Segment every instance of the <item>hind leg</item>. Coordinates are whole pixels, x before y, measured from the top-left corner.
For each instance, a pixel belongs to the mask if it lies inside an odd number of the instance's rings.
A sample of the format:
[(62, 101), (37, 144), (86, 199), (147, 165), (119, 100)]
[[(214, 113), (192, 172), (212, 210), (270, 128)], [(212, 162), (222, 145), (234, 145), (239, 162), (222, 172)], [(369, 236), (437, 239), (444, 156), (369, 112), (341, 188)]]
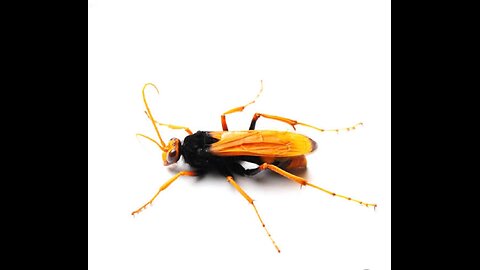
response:
[[(303, 155), (299, 156), (287, 158), (279, 158), (257, 157), (253, 158), (250, 160), (243, 160), (252, 163), (258, 164), (259, 166), (265, 163), (271, 164), (276, 166), (284, 170), (289, 171), (301, 169), (305, 169), (307, 166), (307, 158)], [(237, 163), (232, 163), (229, 168), (235, 173), (240, 175), (251, 176), (255, 175), (262, 171), (259, 167), (252, 169), (248, 169), (244, 168), (241, 164)]]
[(256, 173), (268, 169), (272, 171), (285, 177), (290, 180), (298, 183), (302, 185), (302, 186), (307, 185), (319, 190), (320, 190), (333, 196), (339, 197), (347, 200), (355, 202), (367, 207), (372, 206), (376, 208), (377, 204), (368, 203), (346, 196), (332, 192), (323, 188), (310, 183), (305, 179), (288, 172), (272, 164), (264, 163), (258, 167)]
[(296, 130), (296, 125), (299, 125), (312, 128), (317, 130), (321, 132), (333, 132), (348, 131), (356, 129), (359, 126), (363, 125), (363, 123), (358, 123), (353, 126), (345, 128), (330, 129), (326, 129), (320, 128), (294, 120), (288, 118), (260, 113), (255, 113), (255, 115), (253, 116), (249, 130), (254, 130), (257, 120), (261, 117), (279, 121), (291, 125), (294, 130)]

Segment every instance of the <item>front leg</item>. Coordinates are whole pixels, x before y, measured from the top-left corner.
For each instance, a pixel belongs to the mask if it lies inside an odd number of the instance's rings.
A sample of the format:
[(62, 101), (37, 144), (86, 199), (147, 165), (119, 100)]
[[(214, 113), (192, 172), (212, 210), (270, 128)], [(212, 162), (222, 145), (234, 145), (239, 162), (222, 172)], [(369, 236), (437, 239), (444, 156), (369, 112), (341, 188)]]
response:
[(136, 210), (131, 213), (133, 215), (140, 213), (143, 210), (149, 205), (151, 205), (156, 198), (159, 194), (160, 192), (164, 190), (171, 184), (181, 176), (196, 176), (197, 174), (196, 172), (192, 171), (181, 171), (171, 178), (161, 186), (155, 195), (146, 203)]

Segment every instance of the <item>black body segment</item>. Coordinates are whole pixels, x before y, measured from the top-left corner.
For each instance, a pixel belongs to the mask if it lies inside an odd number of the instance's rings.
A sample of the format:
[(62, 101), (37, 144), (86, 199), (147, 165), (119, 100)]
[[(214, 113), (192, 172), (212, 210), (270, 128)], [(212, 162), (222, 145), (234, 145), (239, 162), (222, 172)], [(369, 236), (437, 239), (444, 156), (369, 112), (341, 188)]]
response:
[(244, 168), (238, 163), (241, 161), (249, 161), (260, 165), (263, 161), (257, 157), (244, 157), (240, 156), (234, 157), (221, 157), (213, 154), (208, 150), (212, 144), (218, 141), (218, 139), (214, 138), (206, 131), (198, 131), (195, 133), (185, 137), (182, 147), (182, 154), (186, 163), (194, 168), (199, 172), (203, 173), (212, 170), (216, 170), (226, 176), (230, 176), (232, 171), (239, 174), (244, 175)]
[(210, 145), (218, 141), (218, 139), (211, 137), (208, 132), (202, 131), (198, 131), (191, 135), (186, 136), (183, 143), (182, 148), (182, 154), (186, 163), (193, 167), (197, 169), (202, 169), (207, 170), (215, 166), (219, 158), (212, 155), (209, 151)]

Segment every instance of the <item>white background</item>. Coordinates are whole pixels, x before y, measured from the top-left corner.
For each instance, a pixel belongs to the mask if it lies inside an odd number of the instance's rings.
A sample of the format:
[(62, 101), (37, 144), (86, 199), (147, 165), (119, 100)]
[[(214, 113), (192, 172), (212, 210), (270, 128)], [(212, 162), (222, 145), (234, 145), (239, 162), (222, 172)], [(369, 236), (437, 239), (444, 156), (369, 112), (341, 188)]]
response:
[[(89, 5), (89, 169), (88, 199), (89, 203), (89, 269), (390, 269), (390, 161), (390, 71), (390, 2), (381, 0), (287, 1), (91, 1)], [(152, 207), (133, 218), (130, 213), (151, 198), (161, 184), (170, 178), (179, 167), (166, 168), (162, 165), (161, 152), (149, 141), (135, 138), (136, 132), (154, 136), (154, 130), (144, 113), (141, 90), (145, 82), (155, 83), (160, 88), (160, 96), (148, 88), (147, 95), (153, 113), (158, 121), (188, 126), (193, 130), (221, 130), (220, 114), (233, 107), (245, 104), (257, 94), (261, 79), (264, 83), (264, 92), (257, 103), (240, 113), (228, 117), (230, 129), (247, 129), (254, 112), (261, 112), (284, 116), (325, 128), (345, 127), (361, 121), (366, 125), (356, 131), (340, 134), (322, 134), (300, 126), (298, 130), (317, 141), (319, 150), (308, 156), (309, 168), (303, 175), (316, 184), (338, 193), (379, 204), (375, 211), (307, 187), (299, 188), (298, 184), (266, 172), (251, 178), (236, 176), (237, 181), (255, 201), (260, 213), (283, 253), (278, 254), (263, 231), (250, 205), (220, 176), (212, 173), (199, 180), (193, 177), (180, 178), (159, 196)], [(261, 118), (257, 123), (257, 129), (292, 130), (286, 125)], [(176, 136), (183, 139), (184, 132), (161, 129), (164, 140)]]

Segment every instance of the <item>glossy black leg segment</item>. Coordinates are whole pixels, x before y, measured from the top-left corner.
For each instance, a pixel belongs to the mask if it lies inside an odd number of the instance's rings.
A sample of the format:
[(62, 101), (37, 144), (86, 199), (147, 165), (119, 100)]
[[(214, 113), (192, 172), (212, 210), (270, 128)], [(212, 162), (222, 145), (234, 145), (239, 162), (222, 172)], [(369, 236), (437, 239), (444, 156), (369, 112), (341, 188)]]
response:
[[(252, 176), (257, 174), (261, 171), (259, 167), (252, 169), (245, 169), (241, 164), (237, 163), (233, 163), (229, 168), (230, 169), (237, 174), (247, 176)], [(283, 169), (287, 168), (290, 164), (292, 160), (288, 160), (280, 162), (276, 161), (271, 164), (274, 165), (278, 167)]]

